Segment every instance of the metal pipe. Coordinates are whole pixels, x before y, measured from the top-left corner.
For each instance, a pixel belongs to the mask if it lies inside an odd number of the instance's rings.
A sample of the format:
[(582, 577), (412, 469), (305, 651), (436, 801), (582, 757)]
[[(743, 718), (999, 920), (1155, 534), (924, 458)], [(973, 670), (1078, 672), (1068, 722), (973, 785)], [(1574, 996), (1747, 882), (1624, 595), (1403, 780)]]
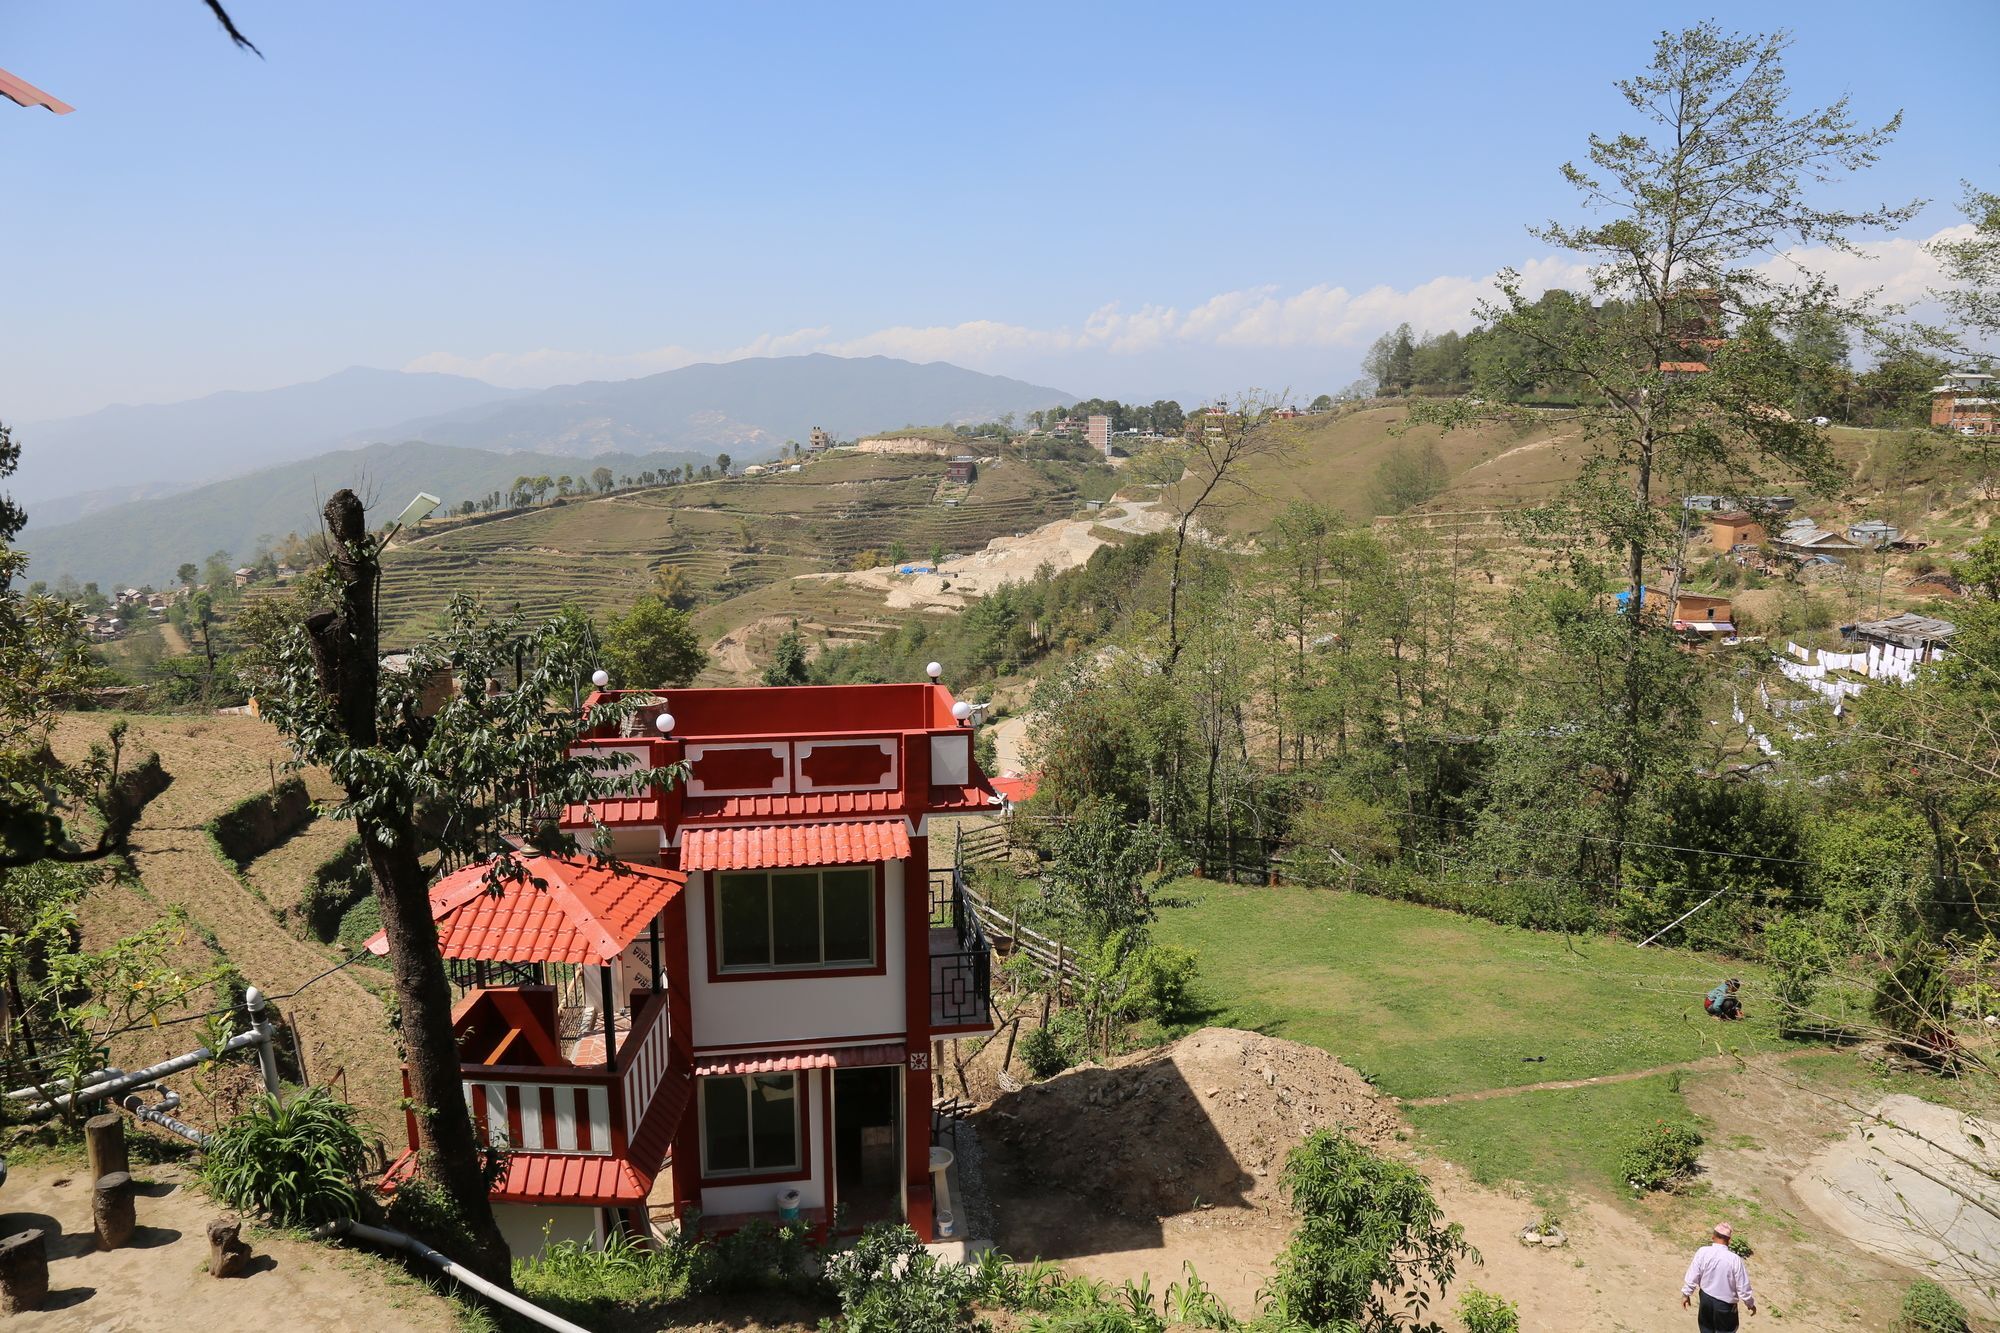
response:
[(479, 1276), (416, 1238), (400, 1232), (375, 1227), (342, 1218), (324, 1225), (312, 1233), (317, 1238), (345, 1237), (403, 1250), (434, 1265), (442, 1272), (506, 1309), (556, 1333), (590, 1333), (586, 1329), (541, 1308)]
[(262, 1037), (259, 1054), (266, 1091), (274, 1097), (279, 1094), (281, 1085), (275, 1044), (276, 1028), (263, 1017), (267, 1002), (262, 992), (254, 985), (245, 991), (245, 1005), (251, 1017), (254, 1032)]
[(113, 1097), (117, 1094), (217, 1058), (221, 1055), (268, 1041), (267, 1032), (254, 1030), (229, 1038), (218, 1053), (204, 1047), (138, 1071), (30, 1106), (25, 1113), (39, 1115), (66, 1108), (76, 1102), (101, 1100)]
[(50, 1088), (73, 1086), (78, 1089), (87, 1088), (93, 1084), (123, 1075), (125, 1071), (114, 1066), (103, 1069), (89, 1071), (80, 1075), (73, 1081), (67, 1078), (51, 1079), (42, 1085), (26, 1087), (4, 1093), (6, 1098), (12, 1100), (24, 1100), (32, 1098), (47, 1098)]
[[(164, 1100), (159, 1107), (147, 1106), (137, 1094), (132, 1094), (121, 1103), (125, 1110), (139, 1120), (157, 1125), (183, 1138), (199, 1147), (205, 1147), (211, 1136), (188, 1125), (165, 1113), (167, 1104)], [(178, 1098), (174, 1097), (173, 1105), (178, 1105)]]

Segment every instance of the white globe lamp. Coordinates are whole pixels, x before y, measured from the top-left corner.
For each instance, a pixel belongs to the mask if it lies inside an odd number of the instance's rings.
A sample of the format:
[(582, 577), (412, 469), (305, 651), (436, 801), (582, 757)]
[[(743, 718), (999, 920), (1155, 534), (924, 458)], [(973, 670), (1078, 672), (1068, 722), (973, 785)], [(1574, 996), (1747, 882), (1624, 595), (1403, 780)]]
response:
[(953, 704), (951, 710), (952, 716), (961, 723), (966, 722), (971, 716), (973, 712), (973, 706), (968, 702), (961, 700)]
[(675, 718), (671, 713), (663, 712), (655, 718), (655, 725), (657, 729), (663, 736), (670, 735), (675, 724)]
[(928, 663), (925, 669), (928, 676), (934, 681), (940, 678), (943, 670), (942, 666), (939, 662), (933, 661)]
[(591, 677), (592, 682), (595, 687), (602, 689), (608, 685), (610, 677), (606, 671), (600, 668), (594, 671)]

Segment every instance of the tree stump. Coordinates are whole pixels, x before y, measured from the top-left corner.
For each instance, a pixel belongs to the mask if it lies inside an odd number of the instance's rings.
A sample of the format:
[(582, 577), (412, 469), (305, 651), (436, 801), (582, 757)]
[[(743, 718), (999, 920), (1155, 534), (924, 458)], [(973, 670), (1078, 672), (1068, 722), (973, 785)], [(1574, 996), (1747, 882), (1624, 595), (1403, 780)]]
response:
[(213, 1219), (206, 1225), (210, 1248), (209, 1271), (212, 1277), (220, 1278), (239, 1276), (243, 1273), (251, 1256), (251, 1247), (240, 1239), (241, 1219), (231, 1216)]
[(0, 1316), (40, 1309), (49, 1291), (48, 1265), (44, 1232), (39, 1229), (30, 1229), (0, 1240)]
[(130, 1171), (124, 1118), (114, 1111), (90, 1117), (83, 1123), (90, 1178), (94, 1181), (110, 1174)]
[(113, 1172), (98, 1178), (93, 1191), (93, 1223), (99, 1246), (106, 1250), (118, 1249), (129, 1241), (136, 1227), (136, 1185), (128, 1172)]

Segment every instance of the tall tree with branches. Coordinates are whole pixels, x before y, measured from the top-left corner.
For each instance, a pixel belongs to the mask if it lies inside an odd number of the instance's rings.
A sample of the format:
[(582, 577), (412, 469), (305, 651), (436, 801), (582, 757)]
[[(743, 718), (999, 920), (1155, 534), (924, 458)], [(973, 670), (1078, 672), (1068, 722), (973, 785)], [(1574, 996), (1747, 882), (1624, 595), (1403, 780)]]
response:
[[(1869, 298), (1844, 294), (1783, 251), (1789, 244), (1853, 252), (1860, 233), (1892, 229), (1913, 216), (1920, 203), (1852, 209), (1825, 202), (1823, 188), (1870, 166), (1898, 128), (1899, 114), (1874, 127), (1857, 123), (1846, 97), (1819, 108), (1794, 109), (1783, 59), (1787, 34), (1743, 35), (1706, 23), (1658, 37), (1649, 67), (1616, 85), (1637, 124), (1613, 136), (1590, 136), (1586, 162), (1561, 169), (1591, 217), (1532, 228), (1532, 235), (1584, 258), (1594, 307), (1579, 318), (1554, 318), (1547, 303), (1531, 300), (1519, 273), (1502, 273), (1499, 298), (1478, 311), (1491, 328), (1520, 338), (1538, 362), (1529, 380), (1573, 384), (1582, 401), (1560, 418), (1584, 443), (1583, 467), (1559, 505), (1563, 526), (1581, 523), (1621, 569), (1633, 597), (1619, 706), (1629, 728), (1639, 731), (1648, 716), (1648, 635), (1668, 633), (1665, 616), (1645, 609), (1649, 573), (1677, 565), (1680, 554), (1679, 507), (1655, 503), (1662, 495), (1700, 489), (1750, 500), (1777, 487), (1829, 488), (1838, 476), (1826, 439), (1818, 427), (1783, 410), (1806, 371), (1802, 346), (1780, 335), (1806, 319), (1841, 328), (1869, 321)], [(1613, 874), (1635, 799), (1649, 776), (1640, 765), (1621, 765), (1606, 784), (1613, 807)], [(1412, 407), (1412, 418), (1454, 426), (1490, 414), (1486, 404), (1466, 399), (1454, 404)], [(1651, 588), (1655, 610), (1670, 592)]]
[[(247, 668), (266, 717), (282, 730), (298, 762), (326, 767), (345, 794), (333, 816), (355, 820), (387, 936), (413, 1093), (426, 1124), (429, 1152), (423, 1166), (466, 1221), (461, 1241), (466, 1262), (493, 1281), (508, 1281), (508, 1252), (489, 1207), (484, 1159), (463, 1100), (457, 1049), (451, 1032), (451, 993), (428, 901), (431, 851), (444, 866), (486, 858), (492, 883), (532, 878), (524, 850), (576, 852), (575, 840), (557, 827), (561, 808), (679, 779), (676, 770), (636, 770), (572, 755), (574, 742), (594, 728), (617, 723), (641, 704), (637, 696), (583, 710), (574, 704), (601, 651), (588, 619), (569, 613), (528, 632), (518, 614), (488, 620), (468, 599), (454, 601), (447, 630), (416, 647), (399, 670), (383, 669), (377, 613), (383, 539), (368, 531), (363, 504), (352, 491), (341, 490), (324, 507), (330, 566), (289, 610), (252, 629)], [(459, 687), (439, 705), (427, 687), (447, 671)]]

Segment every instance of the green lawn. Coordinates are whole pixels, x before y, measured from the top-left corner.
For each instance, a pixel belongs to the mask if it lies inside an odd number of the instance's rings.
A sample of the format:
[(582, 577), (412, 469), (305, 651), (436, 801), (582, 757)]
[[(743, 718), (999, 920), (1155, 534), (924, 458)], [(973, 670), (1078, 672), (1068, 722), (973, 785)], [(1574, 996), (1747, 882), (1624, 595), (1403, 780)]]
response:
[(1424, 1141), (1486, 1185), (1516, 1180), (1535, 1188), (1538, 1197), (1550, 1198), (1569, 1188), (1594, 1185), (1600, 1193), (1626, 1190), (1616, 1165), (1627, 1138), (1654, 1121), (1687, 1122), (1693, 1119), (1667, 1075), (1619, 1083), (1525, 1093), (1508, 1097), (1408, 1109), (1409, 1117)]
[[(1410, 904), (1337, 891), (1232, 886), (1192, 879), (1172, 883), (1161, 896), (1187, 904), (1162, 909), (1155, 927), (1158, 938), (1196, 950), (1207, 1020), (1321, 1046), (1370, 1077), (1386, 1092), (1408, 1099), (1639, 1070), (1715, 1055), (1723, 1043), (1746, 1052), (1787, 1047), (1775, 1034), (1758, 967), (1603, 938), (1534, 933)], [(1742, 976), (1751, 1020), (1725, 1027), (1701, 1012), (1703, 992), (1727, 975)]]

